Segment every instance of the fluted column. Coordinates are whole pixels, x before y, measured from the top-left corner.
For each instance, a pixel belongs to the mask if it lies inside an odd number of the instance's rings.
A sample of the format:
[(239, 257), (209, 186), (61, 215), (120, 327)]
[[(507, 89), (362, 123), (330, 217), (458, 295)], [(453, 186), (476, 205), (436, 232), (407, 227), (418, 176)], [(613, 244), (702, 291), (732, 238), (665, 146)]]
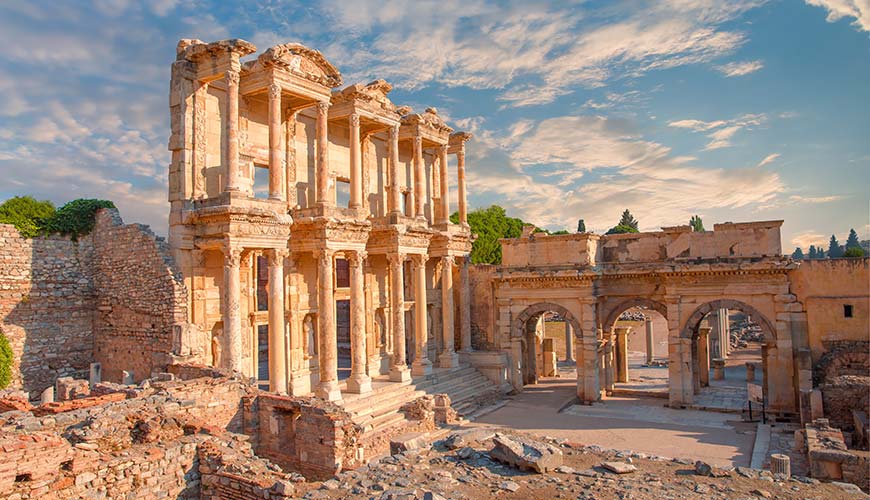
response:
[(269, 100), (268, 105), (269, 149), (269, 198), (274, 200), (285, 201), (284, 188), (284, 170), (282, 162), (282, 158), (283, 152), (281, 146), (281, 138), (283, 131), (281, 125), (281, 87), (274, 83), (269, 86), (268, 91)]
[(416, 135), (413, 139), (413, 156), (414, 178), (414, 212), (411, 216), (422, 217), (425, 215), (424, 208), (425, 197), (424, 196), (424, 177), (425, 179), (422, 146), (422, 137)]
[(240, 300), (240, 276), (241, 248), (227, 245), (224, 249), (224, 281), (222, 318), (223, 322), (223, 346), (220, 364), (222, 368), (227, 368), (237, 371), (241, 371), (242, 342)]
[(465, 147), (463, 143), (457, 153), (457, 157), (458, 199), (458, 211), (460, 224), (467, 226), (468, 225), (467, 216), (466, 181), (465, 166)]
[(336, 324), (334, 314), (335, 306), (333, 282), (333, 261), (334, 251), (327, 249), (318, 251), (318, 316), (319, 344), (318, 357), (320, 377), (320, 381), (315, 394), (325, 400), (332, 401), (342, 399), (337, 378), (338, 365), (337, 360), (337, 341)]
[(438, 222), (442, 224), (448, 224), (450, 215), (449, 210), (449, 192), (448, 175), (447, 152), (448, 146), (444, 145), (439, 148), (440, 192), (440, 217)]
[(329, 102), (317, 102), (316, 135), (316, 203), (321, 206), (326, 205), (332, 205), (329, 195), (330, 179), (329, 175), (328, 146), (328, 116)]
[(442, 259), (441, 277), (442, 307), (442, 339), (443, 351), (439, 357), (439, 366), (442, 368), (458, 367), (458, 357), (455, 351), (454, 322), (453, 279), (453, 267), (454, 257), (445, 255)]
[(720, 337), (719, 346), (720, 344), (720, 358), (727, 359), (730, 352), (730, 329), (728, 313), (729, 315), (728, 308), (719, 308), (717, 316), (719, 333)]
[(226, 90), (227, 94), (224, 103), (224, 126), (223, 159), (226, 169), (225, 191), (239, 191), (239, 161), (238, 148), (239, 86), (240, 76), (238, 71), (228, 70), (225, 75)]
[(390, 380), (396, 382), (402, 382), (410, 380), (410, 372), (407, 365), (406, 354), (404, 291), (404, 277), (403, 279), (405, 255), (393, 253), (388, 255), (390, 266), (390, 306), (392, 317), (393, 351), (390, 372)]
[(631, 328), (623, 327), (618, 327), (614, 329), (616, 337), (615, 336), (616, 344), (615, 342), (616, 353), (615, 357), (616, 363), (616, 382), (625, 383), (629, 381), (628, 370), (628, 352), (627, 348), (628, 340), (627, 336)]
[(398, 143), (399, 133), (399, 126), (394, 126), (389, 129), (389, 141), (388, 145), (389, 161), (388, 165), (390, 182), (388, 196), (388, 209), (389, 213), (394, 214), (401, 213), (400, 202), (399, 169), (399, 147)]
[(366, 330), (364, 278), (364, 260), (366, 256), (366, 252), (355, 252), (348, 255), (348, 260), (350, 271), (350, 303), (351, 323), (350, 327), (351, 347), (351, 375), (347, 382), (348, 392), (360, 394), (372, 391), (371, 380), (366, 371), (366, 341), (367, 337)]
[(360, 118), (358, 114), (354, 113), (349, 116), (349, 139), (350, 161), (350, 197), (349, 208), (360, 208), (362, 205), (362, 166), (361, 153), (360, 130)]
[(287, 393), (287, 346), (285, 342), (284, 276), (284, 260), (289, 252), (285, 249), (273, 249), (268, 252), (268, 317), (269, 343), (268, 347), (269, 379), (270, 392)]
[(469, 270), (470, 256), (466, 256), (460, 257), (461, 261), (460, 268), (460, 290), (459, 299), (460, 328), (461, 352), (469, 352), (473, 350), (472, 346), (471, 325), (471, 296), (469, 274)]
[(426, 263), (429, 258), (425, 255), (413, 255), (412, 258), (414, 277), (415, 323), (415, 358), (412, 364), (412, 374), (416, 376), (427, 375), (431, 373), (432, 367), (431, 361), (428, 358), (428, 332), (427, 309), (426, 280)]

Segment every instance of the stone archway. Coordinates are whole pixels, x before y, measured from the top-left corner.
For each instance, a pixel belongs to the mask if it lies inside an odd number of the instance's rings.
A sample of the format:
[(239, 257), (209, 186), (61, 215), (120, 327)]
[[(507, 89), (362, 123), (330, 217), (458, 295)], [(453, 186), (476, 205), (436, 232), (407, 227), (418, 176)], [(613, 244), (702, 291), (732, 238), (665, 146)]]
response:
[(511, 332), (512, 337), (520, 340), (522, 347), (522, 352), (520, 369), (522, 373), (521, 378), (523, 384), (535, 383), (537, 379), (537, 371), (533, 320), (548, 312), (554, 312), (560, 315), (573, 329), (575, 340), (575, 346), (579, 344), (581, 337), (580, 323), (568, 309), (558, 304), (550, 302), (540, 302), (529, 306), (520, 313), (513, 321)]
[[(654, 311), (667, 322), (668, 316), (667, 306), (663, 302), (644, 296), (624, 298), (618, 302), (602, 303), (602, 310), (603, 321), (601, 331), (606, 342), (603, 376), (605, 393), (609, 396), (614, 392), (623, 388), (617, 388), (616, 384), (629, 382), (629, 348), (628, 329), (621, 331), (616, 328), (616, 324), (623, 313), (633, 308), (641, 307), (649, 311)], [(651, 324), (648, 324), (649, 330), (643, 332), (644, 338), (650, 334), (650, 338), (645, 343), (645, 352), (654, 351)], [(631, 388), (632, 394), (641, 391), (653, 393), (657, 395), (662, 391), (658, 388), (648, 389), (635, 386)], [(652, 317), (648, 312), (644, 315), (652, 321)], [(651, 362), (655, 354), (647, 356)], [(668, 334), (666, 325), (663, 333)]]
[(648, 309), (654, 310), (667, 320), (667, 308), (665, 304), (661, 302), (652, 299), (640, 297), (637, 297), (624, 300), (611, 308), (602, 326), (604, 332), (610, 331), (622, 313), (634, 307), (644, 307)]

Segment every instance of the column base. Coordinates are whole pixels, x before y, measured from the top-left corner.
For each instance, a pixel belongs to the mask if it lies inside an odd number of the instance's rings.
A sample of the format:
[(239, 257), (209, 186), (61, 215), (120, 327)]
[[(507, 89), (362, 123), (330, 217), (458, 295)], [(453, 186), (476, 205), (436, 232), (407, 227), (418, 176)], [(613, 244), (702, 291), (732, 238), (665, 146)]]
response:
[(440, 354), (438, 359), (440, 368), (454, 368), (459, 366), (459, 357), (457, 353), (452, 351), (446, 351)]
[(407, 382), (411, 380), (411, 373), (407, 366), (403, 365), (393, 366), (390, 368), (389, 379), (392, 382)]
[(285, 383), (281, 384), (277, 384), (270, 381), (269, 387), (269, 391), (281, 395), (287, 395), (287, 384)]
[(294, 396), (302, 396), (310, 394), (312, 392), (311, 375), (310, 371), (305, 370), (291, 374), (288, 386), (288, 394)]
[(341, 393), (337, 381), (329, 381), (327, 382), (321, 382), (315, 392), (316, 396), (321, 399), (328, 401), (337, 401), (342, 399)]
[(352, 375), (347, 381), (347, 392), (357, 394), (367, 393), (372, 391), (371, 379), (366, 374), (361, 374), (359, 375)]
[(432, 363), (427, 359), (420, 361), (413, 361), (411, 369), (411, 374), (414, 376), (424, 376), (428, 375), (432, 373)]

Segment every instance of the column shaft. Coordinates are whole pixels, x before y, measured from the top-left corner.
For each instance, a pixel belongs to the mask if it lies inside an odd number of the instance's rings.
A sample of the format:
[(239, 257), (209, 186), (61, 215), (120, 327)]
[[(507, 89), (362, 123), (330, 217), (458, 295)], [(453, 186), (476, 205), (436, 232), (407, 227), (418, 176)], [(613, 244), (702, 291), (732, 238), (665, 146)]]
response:
[(413, 138), (413, 151), (414, 181), (414, 212), (413, 216), (420, 217), (424, 217), (424, 204), (425, 200), (424, 193), (424, 177), (425, 179), (422, 146), (422, 138), (418, 136)]
[(318, 255), (318, 327), (319, 347), (318, 354), (320, 381), (316, 393), (318, 397), (330, 401), (341, 399), (337, 376), (337, 341), (336, 326), (334, 314), (335, 307), (333, 283), (333, 258), (334, 252), (330, 250), (321, 250)]
[(464, 145), (462, 145), (460, 150), (457, 154), (458, 199), (459, 223), (468, 226), (467, 215), (466, 182), (465, 167), (465, 154)]
[(718, 322), (720, 338), (720, 351), (721, 349), (720, 357), (727, 359), (728, 355), (730, 352), (730, 328), (728, 314), (728, 309), (724, 308), (720, 308), (718, 311)]
[(698, 352), (699, 375), (700, 384), (703, 387), (709, 386), (709, 373), (710, 367), (709, 344), (709, 334), (711, 329), (708, 327), (699, 327), (698, 343), (697, 354)]
[(404, 286), (403, 269), (405, 257), (403, 254), (392, 254), (388, 255), (390, 265), (390, 284), (393, 345), (393, 353), (391, 361), (390, 381), (401, 382), (410, 380), (410, 373), (405, 355), (406, 349), (404, 293)]
[(651, 365), (654, 359), (654, 339), (653, 334), (652, 319), (646, 315), (645, 320), (645, 327), (646, 353), (646, 364)]
[(366, 331), (364, 277), (364, 266), (365, 252), (355, 252), (349, 256), (350, 277), (351, 337), (351, 375), (347, 383), (348, 391), (357, 394), (371, 391), (371, 380), (366, 371), (366, 362), (367, 358), (366, 347)]
[(619, 328), (615, 328), (616, 338), (616, 356), (616, 382), (624, 383), (629, 381), (628, 370), (628, 348), (627, 350), (629, 328), (617, 327)]
[(271, 250), (268, 255), (268, 315), (269, 323), (268, 327), (269, 333), (268, 358), (269, 366), (269, 384), (271, 392), (286, 393), (287, 389), (286, 369), (287, 347), (285, 343), (284, 278), (284, 259), (287, 255), (287, 250)]
[(462, 259), (460, 267), (460, 296), (459, 294), (460, 304), (459, 310), (460, 318), (460, 328), (461, 350), (464, 352), (469, 352), (473, 350), (472, 346), (471, 325), (471, 298), (469, 274), (468, 270), (470, 258), (466, 254)]
[(225, 75), (227, 94), (224, 103), (224, 134), (223, 159), (226, 169), (225, 191), (236, 191), (240, 189), (239, 184), (238, 127), (239, 105), (239, 86), (240, 76), (237, 71), (229, 70)]
[(454, 319), (453, 282), (453, 264), (454, 258), (450, 256), (446, 256), (442, 258), (441, 280), (442, 304), (442, 339), (443, 351), (439, 357), (439, 366), (442, 368), (458, 367), (458, 357), (455, 352)]
[(355, 113), (350, 115), (349, 120), (349, 136), (351, 180), (349, 208), (360, 208), (362, 205), (362, 165), (360, 135), (360, 116)]
[(571, 362), (575, 361), (574, 348), (574, 337), (572, 325), (569, 321), (565, 321), (565, 343), (566, 349), (565, 362)]
[(445, 145), (439, 148), (440, 194), (440, 212), (439, 223), (444, 224), (448, 224), (450, 215), (449, 210), (449, 186), (448, 179), (447, 146)]
[(268, 108), (269, 143), (269, 199), (284, 201), (284, 168), (282, 160), (282, 143), (281, 138), (282, 134), (281, 119), (281, 87), (274, 83), (269, 86), (268, 93), (269, 97)]
[(241, 248), (229, 247), (224, 249), (224, 292), (223, 297), (224, 301), (222, 314), (223, 318), (223, 332), (222, 353), (219, 366), (241, 372), (241, 348), (242, 342), (240, 300), (240, 272)]
[(316, 202), (319, 206), (328, 205), (332, 205), (329, 195), (330, 180), (329, 175), (328, 146), (328, 116), (329, 102), (318, 102), (317, 107), (316, 134)]
[(388, 163), (389, 172), (388, 211), (392, 214), (401, 213), (400, 202), (399, 169), (399, 147), (398, 143), (399, 133), (399, 126), (394, 126), (389, 129), (389, 165)]
[(605, 395), (609, 396), (613, 394), (615, 373), (614, 366), (614, 337), (611, 335), (604, 349), (605, 375)]
[(414, 270), (414, 280), (415, 292), (414, 296), (415, 304), (415, 357), (412, 367), (412, 374), (416, 376), (427, 375), (431, 372), (432, 367), (431, 362), (428, 358), (428, 334), (426, 280), (426, 265), (427, 257), (424, 255), (414, 255), (412, 259)]

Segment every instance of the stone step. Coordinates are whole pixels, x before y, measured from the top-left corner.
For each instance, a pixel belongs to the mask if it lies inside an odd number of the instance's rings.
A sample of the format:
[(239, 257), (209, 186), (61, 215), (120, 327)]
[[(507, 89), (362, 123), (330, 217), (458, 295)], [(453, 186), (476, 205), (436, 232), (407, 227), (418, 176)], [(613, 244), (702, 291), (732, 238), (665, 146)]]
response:
[(456, 371), (457, 379), (444, 378), (436, 385), (428, 378), (419, 378), (417, 383), (405, 384), (388, 384), (364, 395), (357, 395), (351, 400), (346, 400), (342, 402), (343, 407), (352, 414), (361, 415), (371, 412), (378, 408), (399, 402), (399, 406), (404, 402), (409, 401), (425, 394), (433, 394), (445, 392), (452, 386), (465, 386), (479, 379), (480, 374), (473, 370), (469, 371)]

